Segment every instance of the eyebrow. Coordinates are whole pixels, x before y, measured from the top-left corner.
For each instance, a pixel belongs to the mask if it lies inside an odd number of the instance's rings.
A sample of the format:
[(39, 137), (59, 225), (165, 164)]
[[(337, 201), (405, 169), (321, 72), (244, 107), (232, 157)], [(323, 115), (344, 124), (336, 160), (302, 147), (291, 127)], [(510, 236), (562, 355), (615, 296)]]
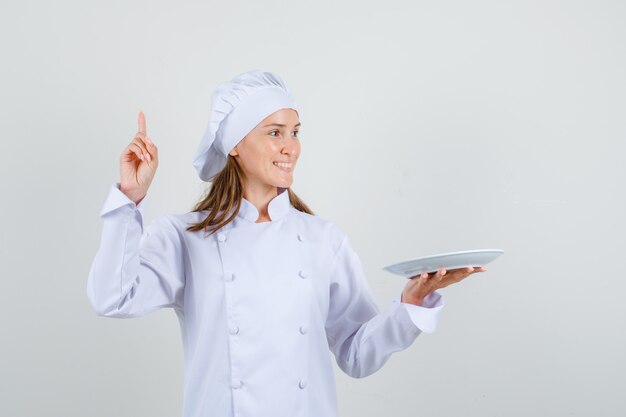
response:
[[(273, 126), (286, 127), (287, 125), (275, 123), (271, 123), (271, 124), (264, 125), (263, 127)], [(295, 127), (297, 127), (301, 125), (301, 123), (299, 123), (294, 126)]]

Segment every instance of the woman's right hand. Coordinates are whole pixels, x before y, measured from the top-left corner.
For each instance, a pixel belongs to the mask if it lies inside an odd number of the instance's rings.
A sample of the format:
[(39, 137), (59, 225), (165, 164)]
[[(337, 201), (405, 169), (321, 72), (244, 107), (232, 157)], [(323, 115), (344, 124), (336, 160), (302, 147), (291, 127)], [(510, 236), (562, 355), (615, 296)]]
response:
[(149, 187), (154, 177), (158, 164), (158, 149), (152, 142), (147, 135), (146, 122), (144, 112), (139, 112), (138, 118), (139, 130), (131, 142), (124, 150), (120, 158), (120, 190), (133, 201), (137, 204), (146, 196)]

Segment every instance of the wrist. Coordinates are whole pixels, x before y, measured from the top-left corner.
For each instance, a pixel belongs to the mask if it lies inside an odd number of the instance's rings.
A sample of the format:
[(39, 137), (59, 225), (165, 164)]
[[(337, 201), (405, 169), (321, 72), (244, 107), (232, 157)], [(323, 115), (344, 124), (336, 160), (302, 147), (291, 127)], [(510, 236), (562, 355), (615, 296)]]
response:
[(409, 297), (403, 294), (402, 293), (400, 300), (403, 303), (411, 304), (419, 306), (421, 305), (424, 299), (423, 297), (421, 298)]
[(136, 189), (130, 189), (126, 188), (123, 184), (120, 184), (120, 188), (119, 186), (120, 191), (124, 194), (137, 205), (145, 198), (146, 194), (146, 193)]

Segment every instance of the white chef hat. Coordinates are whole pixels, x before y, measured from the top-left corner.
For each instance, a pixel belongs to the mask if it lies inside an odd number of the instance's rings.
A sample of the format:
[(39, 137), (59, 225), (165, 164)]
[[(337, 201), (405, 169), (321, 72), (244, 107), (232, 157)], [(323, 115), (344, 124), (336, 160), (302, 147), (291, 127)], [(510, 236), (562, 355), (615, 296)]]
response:
[(254, 128), (264, 119), (273, 113), (284, 108), (291, 108), (298, 112), (295, 101), (283, 81), (277, 74), (257, 70), (253, 70), (238, 75), (230, 81), (219, 83), (213, 92), (209, 120), (204, 134), (193, 160), (193, 165), (202, 181), (210, 181), (212, 177), (221, 171), (225, 166), (229, 152)]

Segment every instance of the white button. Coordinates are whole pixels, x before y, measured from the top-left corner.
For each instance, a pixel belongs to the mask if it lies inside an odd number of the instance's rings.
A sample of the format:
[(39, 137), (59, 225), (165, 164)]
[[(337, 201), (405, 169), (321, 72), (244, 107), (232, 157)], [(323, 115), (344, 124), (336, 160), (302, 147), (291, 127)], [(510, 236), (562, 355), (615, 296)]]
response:
[(239, 327), (236, 325), (231, 325), (229, 330), (230, 332), (230, 334), (235, 335), (239, 333)]
[(230, 281), (234, 280), (235, 276), (235, 274), (233, 273), (225, 273), (224, 278), (225, 281)]
[(300, 271), (299, 272), (299, 276), (302, 278), (307, 278), (308, 275), (306, 271), (302, 270)]
[(225, 242), (226, 240), (226, 235), (224, 233), (220, 232), (219, 232), (217, 236), (218, 241), (221, 242)]
[(244, 382), (238, 379), (233, 379), (231, 382), (231, 386), (233, 389), (237, 389), (242, 387)]
[(303, 240), (304, 242), (304, 238), (303, 235), (299, 234), (297, 236), (298, 240), (302, 242)]
[(309, 331), (308, 330), (307, 326), (303, 325), (301, 326), (300, 327), (300, 333), (304, 335), (305, 334)]
[(303, 389), (307, 386), (307, 382), (306, 379), (301, 379), (299, 383), (299, 387), (302, 389)]

